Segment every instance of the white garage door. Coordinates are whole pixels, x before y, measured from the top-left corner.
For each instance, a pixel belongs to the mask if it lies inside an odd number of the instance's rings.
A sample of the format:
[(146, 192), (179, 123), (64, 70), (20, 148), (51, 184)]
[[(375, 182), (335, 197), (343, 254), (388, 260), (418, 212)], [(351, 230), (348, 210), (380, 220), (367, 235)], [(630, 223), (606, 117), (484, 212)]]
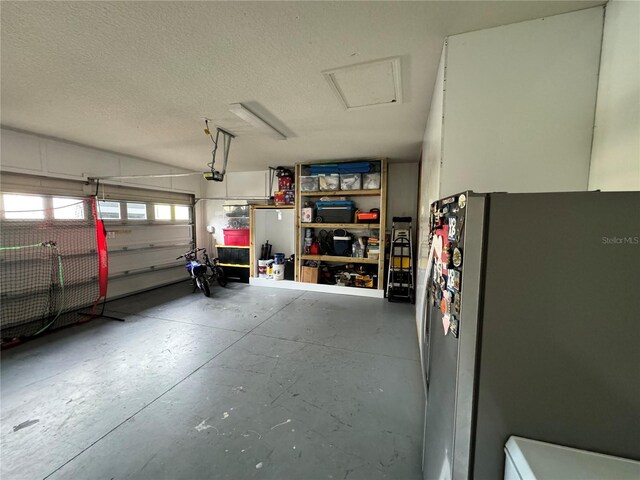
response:
[[(175, 259), (194, 245), (194, 197), (188, 194), (100, 184), (98, 190), (98, 214), (104, 222), (107, 233), (107, 243), (109, 255), (109, 278), (107, 298), (111, 299), (185, 279), (187, 274), (181, 261)], [(2, 192), (47, 196), (49, 203), (55, 198), (83, 198), (96, 193), (95, 186), (75, 181), (23, 175), (2, 174)]]
[(108, 298), (114, 298), (187, 278), (183, 263), (175, 259), (193, 246), (194, 239), (193, 208), (194, 199), (193, 195), (113, 186), (104, 188), (101, 185), (98, 189), (98, 214), (104, 222), (107, 233), (107, 242), (109, 254), (109, 277)]

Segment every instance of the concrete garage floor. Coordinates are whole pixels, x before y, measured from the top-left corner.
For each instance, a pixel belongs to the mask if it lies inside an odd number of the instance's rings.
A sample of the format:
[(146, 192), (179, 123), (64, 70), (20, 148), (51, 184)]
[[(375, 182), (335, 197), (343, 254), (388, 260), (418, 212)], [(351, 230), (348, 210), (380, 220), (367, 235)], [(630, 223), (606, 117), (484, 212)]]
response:
[(229, 284), (228, 288), (213, 287), (211, 299), (192, 292), (185, 282), (108, 303), (107, 312), (127, 319), (124, 323), (100, 319), (78, 327), (61, 330), (2, 353), (1, 479), (304, 479), (420, 479), (423, 403), (418, 349), (412, 307), (383, 300)]

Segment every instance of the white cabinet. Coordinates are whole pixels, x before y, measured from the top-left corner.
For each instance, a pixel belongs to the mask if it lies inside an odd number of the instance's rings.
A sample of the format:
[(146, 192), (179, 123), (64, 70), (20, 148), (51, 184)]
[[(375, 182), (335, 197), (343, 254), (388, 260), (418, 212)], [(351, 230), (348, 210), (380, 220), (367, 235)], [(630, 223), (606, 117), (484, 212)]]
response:
[(505, 480), (547, 480), (570, 479), (598, 479), (637, 480), (640, 476), (640, 462), (635, 461), (533, 440), (511, 436), (505, 446)]

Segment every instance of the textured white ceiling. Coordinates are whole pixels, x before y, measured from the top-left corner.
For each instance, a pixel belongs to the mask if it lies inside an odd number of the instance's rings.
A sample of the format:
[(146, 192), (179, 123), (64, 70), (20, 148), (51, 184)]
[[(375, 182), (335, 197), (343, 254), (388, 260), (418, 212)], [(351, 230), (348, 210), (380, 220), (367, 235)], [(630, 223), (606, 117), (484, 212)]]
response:
[[(589, 7), (603, 1), (425, 2), (1, 2), (1, 124), (187, 168), (202, 169), (210, 158), (210, 141), (202, 132), (204, 116), (239, 135), (231, 146), (229, 170), (252, 170), (304, 160), (380, 156), (409, 161), (418, 159), (442, 43), (445, 36)], [(402, 56), (403, 104), (353, 111), (344, 110), (320, 72), (325, 70), (390, 56)], [(227, 110), (228, 104), (242, 102), (286, 134), (290, 140), (279, 141), (241, 121)]]

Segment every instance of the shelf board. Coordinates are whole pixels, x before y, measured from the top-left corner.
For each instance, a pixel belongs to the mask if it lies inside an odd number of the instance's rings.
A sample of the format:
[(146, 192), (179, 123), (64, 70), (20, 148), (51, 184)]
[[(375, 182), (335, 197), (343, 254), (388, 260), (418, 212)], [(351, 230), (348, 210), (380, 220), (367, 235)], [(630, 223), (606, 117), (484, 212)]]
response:
[(253, 205), (254, 210), (255, 209), (293, 209), (295, 208), (295, 204), (290, 204), (286, 205), (282, 205), (278, 206), (274, 205)]
[(384, 298), (384, 292), (381, 288), (377, 289), (370, 288), (350, 287), (333, 285), (305, 283), (294, 281), (276, 281), (268, 279), (262, 279), (255, 277), (251, 277), (249, 281), (250, 285), (255, 286), (289, 289), (294, 290), (310, 291), (334, 294), (355, 296), (379, 298)]
[(380, 224), (353, 223), (300, 223), (300, 228), (340, 228), (363, 229), (380, 229)]
[(300, 191), (300, 196), (366, 196), (378, 196), (382, 193), (380, 189), (371, 189), (369, 190), (346, 190), (324, 191)]
[(234, 264), (220, 263), (217, 265), (224, 267), (228, 267), (245, 268), (250, 268), (250, 265), (238, 264)]
[(302, 260), (308, 260), (326, 262), (340, 262), (349, 263), (372, 264), (378, 264), (379, 260), (378, 259), (362, 258), (341, 256), (321, 255), (301, 255), (300, 258)]

